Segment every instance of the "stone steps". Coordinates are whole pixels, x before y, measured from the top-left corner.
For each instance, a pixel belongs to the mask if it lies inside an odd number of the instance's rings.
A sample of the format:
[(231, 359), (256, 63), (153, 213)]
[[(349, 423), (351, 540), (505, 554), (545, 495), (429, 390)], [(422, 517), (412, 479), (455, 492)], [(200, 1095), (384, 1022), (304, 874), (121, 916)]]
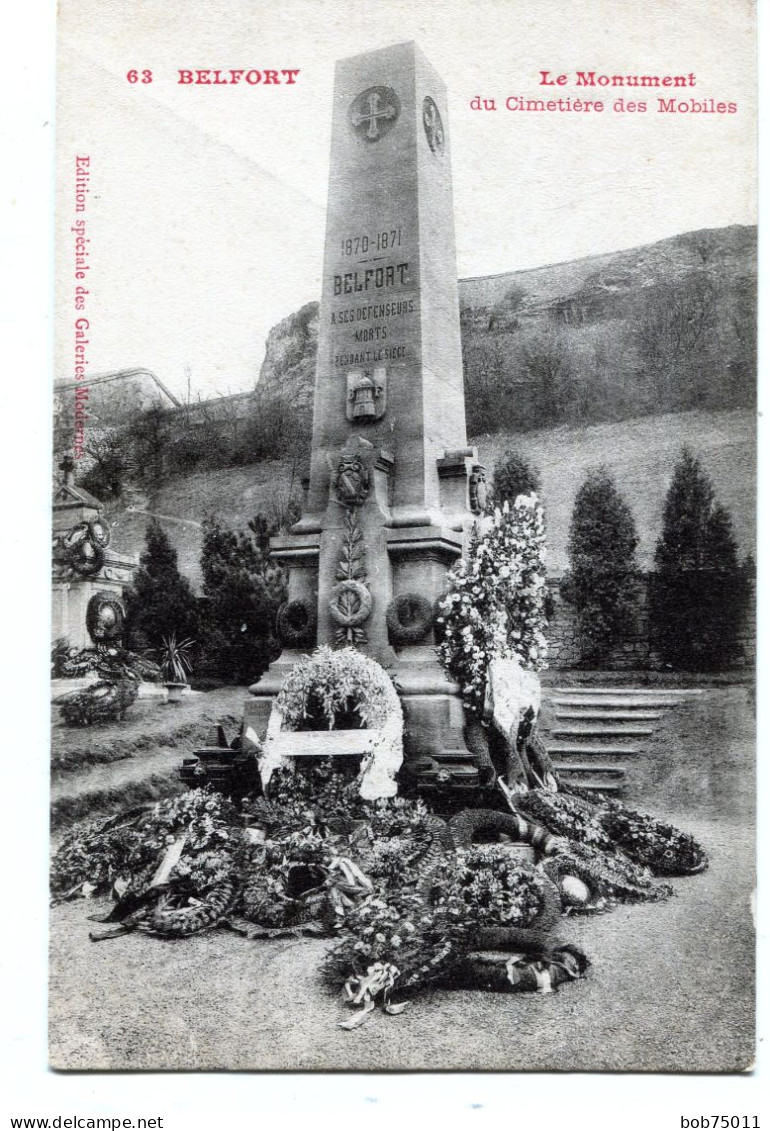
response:
[(597, 779), (580, 780), (579, 784), (581, 788), (592, 791), (611, 794), (619, 794), (622, 790), (622, 779), (614, 779), (616, 780), (596, 778)]
[(582, 727), (568, 726), (554, 726), (550, 732), (553, 737), (560, 738), (616, 738), (650, 736), (653, 732), (653, 728), (630, 726), (624, 727), (612, 724), (607, 726), (594, 725)]
[(601, 687), (589, 686), (581, 687), (555, 686), (549, 689), (554, 694), (584, 694), (594, 696), (608, 696), (629, 694), (641, 697), (652, 697), (671, 696), (677, 698), (702, 695), (705, 691), (700, 688), (656, 688), (612, 687)]
[(605, 720), (614, 722), (629, 721), (656, 721), (664, 717), (662, 710), (652, 711), (641, 708), (634, 710), (609, 709), (601, 707), (587, 708), (563, 709), (554, 711), (555, 718), (559, 720), (584, 721), (588, 722)]
[(584, 787), (604, 792), (620, 793), (624, 781), (628, 762), (642, 752), (637, 740), (649, 738), (667, 712), (703, 694), (702, 689), (618, 687), (575, 687), (558, 686), (546, 689), (554, 721), (544, 734), (545, 745), (558, 773)]
[(560, 763), (555, 765), (557, 772), (564, 774), (573, 774), (577, 775), (590, 774), (594, 775), (598, 774), (607, 775), (613, 777), (625, 777), (625, 768), (620, 766), (595, 763), (590, 763)]
[(616, 696), (608, 697), (561, 695), (551, 699), (551, 703), (554, 707), (581, 708), (616, 708), (624, 710), (632, 710), (636, 708), (668, 708), (680, 705), (687, 700), (682, 699), (662, 698), (637, 699), (631, 696)]
[(546, 741), (546, 748), (552, 759), (567, 756), (605, 757), (609, 755), (615, 757), (633, 757), (641, 753), (638, 747), (611, 745), (596, 745), (553, 743)]

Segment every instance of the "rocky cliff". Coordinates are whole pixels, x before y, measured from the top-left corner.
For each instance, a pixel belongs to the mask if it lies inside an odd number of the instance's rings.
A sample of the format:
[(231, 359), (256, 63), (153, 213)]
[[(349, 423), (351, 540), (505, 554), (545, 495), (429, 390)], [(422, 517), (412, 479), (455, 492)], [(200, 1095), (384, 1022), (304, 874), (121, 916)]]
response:
[[(469, 435), (625, 419), (651, 413), (742, 407), (753, 404), (756, 375), (755, 351), (756, 228), (735, 226), (687, 233), (646, 246), (523, 271), (459, 280), (461, 323)], [(280, 398), (311, 413), (318, 324), (318, 303), (310, 303), (272, 328), (258, 384), (262, 396)]]

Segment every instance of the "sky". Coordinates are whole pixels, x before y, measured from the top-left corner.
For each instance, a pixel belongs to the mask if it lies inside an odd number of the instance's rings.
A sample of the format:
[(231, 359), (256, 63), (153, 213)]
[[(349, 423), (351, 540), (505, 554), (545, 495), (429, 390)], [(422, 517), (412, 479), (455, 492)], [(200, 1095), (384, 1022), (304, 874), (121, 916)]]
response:
[[(755, 80), (752, 6), (741, 0), (537, 0), (414, 1), (394, 0), (221, 0), (203, 5), (167, 0), (128, 5), (110, 0), (61, 0), (58, 45), (56, 378), (73, 379), (76, 315), (88, 316), (87, 360), (91, 374), (138, 366), (149, 368), (177, 395), (209, 396), (252, 388), (257, 378), (269, 329), (301, 305), (320, 296), (334, 63), (339, 58), (407, 39), (416, 40), (448, 85), (459, 277), (513, 271), (653, 242), (686, 230), (755, 222), (754, 149)], [(658, 114), (656, 94), (647, 91), (648, 113), (614, 113), (615, 98), (637, 91), (576, 89), (577, 70), (614, 74), (695, 74), (697, 84), (676, 96), (736, 103), (736, 114)], [(568, 75), (548, 96), (602, 98), (605, 113), (530, 114), (505, 110), (507, 96), (543, 97), (539, 72)], [(293, 85), (179, 85), (180, 68), (300, 69)], [(90, 250), (85, 311), (75, 311), (73, 223), (85, 217)], [(75, 214), (75, 157), (90, 156), (86, 214)], [(152, 71), (152, 83), (130, 83), (126, 77), (131, 69)], [(494, 113), (470, 109), (474, 96), (496, 100)]]

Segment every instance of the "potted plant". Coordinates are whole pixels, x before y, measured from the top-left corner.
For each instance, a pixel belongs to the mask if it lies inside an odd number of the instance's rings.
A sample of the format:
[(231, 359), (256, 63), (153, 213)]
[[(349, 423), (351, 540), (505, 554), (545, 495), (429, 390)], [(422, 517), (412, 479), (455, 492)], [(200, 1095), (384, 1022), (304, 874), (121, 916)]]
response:
[(166, 685), (169, 703), (180, 703), (183, 693), (188, 684), (187, 676), (192, 672), (192, 664), (190, 654), (195, 642), (190, 637), (178, 641), (175, 632), (168, 637), (163, 637), (163, 646), (157, 650), (160, 673), (160, 680)]

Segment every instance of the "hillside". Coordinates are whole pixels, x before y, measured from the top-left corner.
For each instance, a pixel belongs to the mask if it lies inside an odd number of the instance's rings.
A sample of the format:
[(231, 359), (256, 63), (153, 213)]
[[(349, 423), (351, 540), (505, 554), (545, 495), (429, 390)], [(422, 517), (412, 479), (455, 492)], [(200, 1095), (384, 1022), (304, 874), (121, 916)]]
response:
[[(473, 440), (490, 472), (500, 452), (513, 446), (540, 470), (547, 521), (550, 571), (559, 572), (565, 568), (568, 530), (575, 493), (587, 469), (601, 462), (609, 466), (632, 508), (640, 536), (640, 564), (650, 567), (665, 495), (680, 445), (687, 443), (699, 454), (715, 485), (718, 499), (731, 511), (741, 553), (755, 552), (755, 438), (753, 413), (742, 409), (725, 412), (696, 412), (643, 417), (621, 422), (573, 428), (564, 426), (525, 433), (482, 435)], [(292, 489), (290, 461), (271, 461), (243, 467), (197, 473), (168, 481), (153, 498), (133, 504), (163, 517), (163, 526), (179, 551), (181, 569), (200, 587), (199, 554), (201, 535), (199, 523), (210, 510), (232, 526), (243, 526), (259, 509), (271, 508), (285, 500)], [(148, 515), (114, 506), (109, 513), (116, 547), (140, 553)]]
[[(558, 424), (587, 424), (631, 418), (648, 413), (752, 406), (756, 379), (755, 342), (756, 228), (735, 226), (687, 233), (646, 246), (518, 272), (460, 280), (459, 290), (468, 433), (498, 430), (526, 431)], [(279, 400), (310, 414), (318, 333), (318, 303), (310, 303), (272, 328), (258, 386), (266, 400)]]
[[(567, 533), (574, 496), (588, 466), (608, 463), (633, 508), (641, 537), (640, 563), (651, 564), (667, 482), (680, 445), (686, 441), (701, 456), (722, 501), (732, 513), (741, 551), (754, 551), (754, 405), (756, 378), (756, 228), (731, 227), (687, 233), (647, 246), (519, 272), (461, 280), (459, 286), (468, 430), (490, 472), (500, 451), (514, 446), (540, 469), (549, 528), (552, 571), (565, 569)], [(238, 398), (239, 412), (218, 418), (214, 402), (152, 418), (138, 446), (116, 453), (124, 469), (122, 500), (108, 506), (117, 546), (139, 553), (149, 513), (159, 516), (180, 552), (181, 568), (199, 585), (200, 523), (207, 512), (216, 512), (225, 522), (241, 527), (261, 509), (279, 517), (297, 486), (309, 436), (318, 334), (318, 303), (309, 303), (271, 329), (256, 394)], [(292, 461), (266, 458), (293, 452)], [(84, 484), (105, 499), (97, 484)]]
[(727, 412), (696, 412), (643, 417), (618, 423), (595, 425), (573, 429), (565, 427), (520, 434), (477, 437), (474, 441), (491, 471), (501, 452), (513, 446), (540, 471), (542, 500), (546, 513), (549, 553), (549, 570), (556, 573), (566, 569), (568, 532), (575, 495), (588, 469), (603, 463), (610, 469), (633, 512), (640, 540), (638, 555), (642, 568), (651, 568), (664, 502), (674, 464), (682, 445), (687, 443), (700, 458), (714, 484), (717, 498), (731, 513), (741, 554), (755, 553), (756, 463), (755, 419), (752, 412), (738, 410)]
[[(527, 433), (563, 426), (574, 428), (688, 411), (723, 411), (754, 408), (756, 397), (756, 228), (733, 227), (687, 233), (647, 246), (519, 272), (461, 280), (459, 286), (467, 435)], [(275, 325), (269, 333), (259, 381), (252, 392), (181, 406), (154, 403), (149, 410), (126, 398), (128, 390), (114, 380), (102, 385), (88, 424), (78, 482), (102, 500), (153, 490), (155, 483), (202, 471), (255, 465), (293, 453), (298, 467), (308, 462), (318, 336), (318, 302), (310, 302)], [(72, 400), (60, 398), (55, 417), (55, 466), (72, 446)]]
[(524, 305), (532, 309), (549, 307), (555, 309), (573, 297), (582, 297), (585, 302), (591, 293), (599, 304), (603, 296), (607, 309), (632, 289), (654, 286), (664, 280), (672, 282), (703, 268), (721, 273), (725, 278), (734, 279), (750, 271), (756, 248), (756, 228), (748, 226), (732, 226), (685, 233), (648, 245), (522, 271), (460, 279), (461, 306), (491, 308), (506, 299), (514, 287), (520, 287), (529, 297)]

